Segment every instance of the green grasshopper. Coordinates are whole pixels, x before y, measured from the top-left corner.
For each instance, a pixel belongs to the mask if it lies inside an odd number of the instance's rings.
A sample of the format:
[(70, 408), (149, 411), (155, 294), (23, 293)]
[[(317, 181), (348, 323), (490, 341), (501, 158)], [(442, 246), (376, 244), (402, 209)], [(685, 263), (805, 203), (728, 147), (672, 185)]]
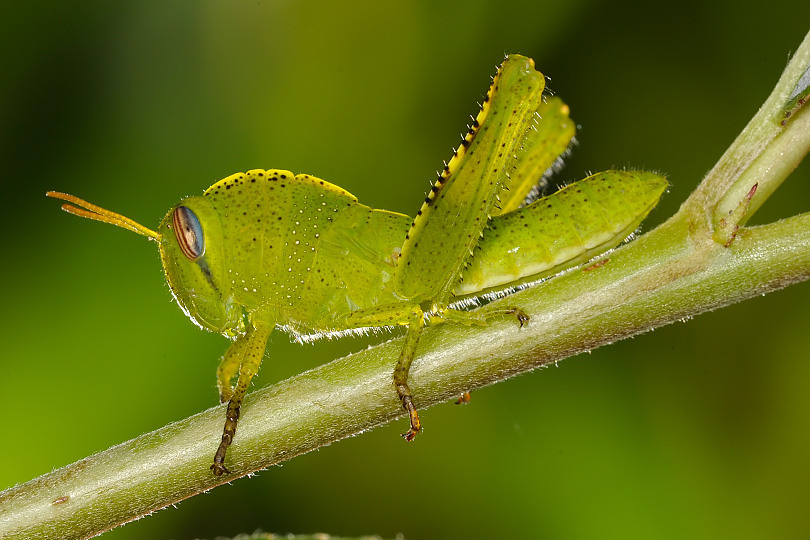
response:
[(157, 242), (166, 279), (181, 309), (200, 327), (226, 336), (233, 342), (219, 364), (217, 377), (220, 400), (228, 403), (223, 434), (211, 468), (216, 476), (231, 472), (225, 467), (226, 450), (234, 439), (242, 401), (261, 362), (270, 334), (276, 327), (300, 338), (378, 327), (408, 326), (403, 348), (393, 371), (393, 385), (411, 424), (403, 437), (410, 442), (422, 428), (407, 378), (423, 328), (433, 320), (480, 326), (495, 317), (514, 315), (522, 326), (529, 318), (519, 307), (490, 304), (466, 311), (462, 301), (535, 280), (586, 261), (618, 245), (633, 232), (657, 202), (667, 185), (665, 178), (648, 172), (610, 171), (597, 174), (523, 207), (525, 199), (568, 147), (575, 131), (566, 106), (560, 99), (543, 97), (545, 80), (528, 57), (509, 55), (494, 78), (481, 110), (451, 160), (445, 166), (415, 218), (362, 205), (346, 190), (317, 178), (281, 170), (252, 170), (225, 178), (208, 188), (203, 195), (185, 198), (168, 212), (156, 231), (71, 195), (49, 191), (46, 195), (70, 202), (61, 207), (72, 214), (126, 228)]

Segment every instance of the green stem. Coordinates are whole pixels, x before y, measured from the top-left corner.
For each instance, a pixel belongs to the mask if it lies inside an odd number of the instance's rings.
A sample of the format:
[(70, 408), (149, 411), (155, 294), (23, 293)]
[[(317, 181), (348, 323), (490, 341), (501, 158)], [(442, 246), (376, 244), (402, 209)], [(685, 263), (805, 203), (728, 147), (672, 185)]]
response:
[[(807, 151), (810, 140), (810, 117), (805, 106), (784, 127), (774, 126), (774, 116), (760, 112), (675, 216), (653, 231), (609, 254), (609, 263), (588, 270), (576, 269), (509, 297), (507, 303), (519, 306), (532, 317), (525, 328), (504, 319), (481, 329), (442, 325), (425, 329), (409, 380), (417, 406), (423, 408), (455, 398), (460, 394), (612, 342), (810, 278), (810, 214), (804, 214), (764, 226), (741, 229), (729, 248), (713, 240), (714, 216), (725, 212), (722, 201), (739, 201), (756, 181), (763, 187), (760, 197), (769, 195)], [(208, 468), (220, 437), (224, 406), (216, 407), (0, 493), (0, 538), (86, 538), (229, 481), (403, 416), (392, 382), (392, 371), (403, 345), (401, 338), (341, 359), (246, 396), (238, 435), (228, 454), (232, 476), (215, 477)], [(810, 64), (810, 38), (808, 34), (773, 94), (781, 94)]]
[(783, 125), (784, 109), (798, 83), (810, 65), (810, 40), (807, 35), (785, 69), (771, 94), (756, 114), (681, 208), (697, 216), (704, 212), (714, 211), (713, 222), (714, 226), (740, 203), (755, 183), (759, 184), (747, 214), (749, 218), (781, 184), (804, 157), (810, 144), (810, 115), (806, 114), (806, 107), (793, 116)]

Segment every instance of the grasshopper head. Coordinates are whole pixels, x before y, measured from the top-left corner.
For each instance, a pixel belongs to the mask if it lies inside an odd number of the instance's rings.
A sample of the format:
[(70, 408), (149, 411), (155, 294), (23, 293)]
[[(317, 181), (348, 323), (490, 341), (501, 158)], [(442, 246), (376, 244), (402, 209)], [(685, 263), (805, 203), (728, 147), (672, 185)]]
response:
[(62, 208), (72, 214), (121, 227), (156, 241), (159, 246), (165, 276), (174, 296), (183, 311), (198, 325), (209, 330), (230, 335), (238, 331), (242, 322), (242, 311), (239, 305), (235, 305), (230, 294), (230, 281), (226, 279), (225, 261), (223, 256), (222, 233), (219, 217), (209, 201), (202, 197), (189, 197), (170, 210), (162, 221), (157, 233), (126, 217), (97, 206), (71, 195), (55, 192), (46, 192), (47, 196), (64, 200), (73, 204), (63, 204)]
[(166, 278), (174, 295), (182, 309), (195, 323), (209, 330), (229, 335), (238, 330), (242, 322), (242, 309), (233, 302), (231, 294), (231, 281), (227, 279), (222, 230), (219, 216), (208, 199), (199, 196), (186, 198), (167, 213), (158, 229), (161, 258)]

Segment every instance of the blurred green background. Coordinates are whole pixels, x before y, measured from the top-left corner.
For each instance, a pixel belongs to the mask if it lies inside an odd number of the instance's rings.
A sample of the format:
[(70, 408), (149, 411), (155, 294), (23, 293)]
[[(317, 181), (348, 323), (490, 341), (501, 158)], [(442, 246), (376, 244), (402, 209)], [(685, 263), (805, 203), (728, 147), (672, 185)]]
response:
[[(760, 106), (810, 26), (810, 5), (794, 1), (631, 3), (590, 1), (406, 2), (264, 2), (16, 3), (0, 21), (0, 115), (3, 247), (0, 370), (4, 399), (0, 488), (11, 486), (216, 404), (215, 369), (227, 341), (195, 328), (171, 301), (154, 244), (131, 233), (65, 215), (44, 191), (68, 191), (154, 227), (173, 203), (238, 170), (275, 167), (313, 174), (346, 188), (372, 207), (414, 213), (482, 97), (505, 52), (531, 55), (581, 125), (578, 145), (559, 178), (566, 182), (609, 167), (643, 167), (668, 173), (673, 188), (643, 226), (647, 230), (673, 213)], [(425, 433), (411, 446), (401, 442), (401, 421), (315, 452), (108, 533), (106, 539), (210, 538), (252, 531), (405, 534), (409, 539), (480, 538), (805, 538), (810, 527), (810, 362), (810, 284), (805, 283), (593, 352), (477, 392), (468, 407), (440, 406), (424, 411)], [(256, 386), (263, 386), (375, 342), (359, 339), (299, 346), (277, 333)], [(802, 165), (754, 218), (760, 224), (810, 210), (810, 166)], [(403, 491), (394, 480), (405, 477), (411, 487)]]

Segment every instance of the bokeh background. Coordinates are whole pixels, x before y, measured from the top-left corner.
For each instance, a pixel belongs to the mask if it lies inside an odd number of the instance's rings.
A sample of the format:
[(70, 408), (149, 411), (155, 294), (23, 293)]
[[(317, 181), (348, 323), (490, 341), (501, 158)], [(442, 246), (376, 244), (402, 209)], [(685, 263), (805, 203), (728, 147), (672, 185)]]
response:
[[(810, 4), (799, 2), (607, 2), (594, 0), (465, 2), (261, 2), (21, 2), (6, 7), (0, 25), (0, 149), (3, 241), (0, 379), (3, 390), (0, 489), (19, 483), (216, 404), (215, 369), (227, 341), (196, 329), (170, 300), (154, 244), (125, 231), (67, 216), (43, 193), (50, 188), (76, 194), (154, 227), (172, 204), (236, 171), (273, 167), (314, 174), (344, 187), (372, 206), (412, 214), (459, 137), (505, 53), (520, 52), (534, 58), (581, 126), (578, 145), (559, 178), (567, 182), (610, 167), (642, 167), (667, 172), (673, 187), (644, 225), (647, 230), (673, 213), (760, 106), (810, 26)], [(143, 538), (192, 539), (251, 532), (407, 535), (408, 539), (481, 538), (805, 538), (810, 527), (810, 313), (810, 284), (805, 283), (602, 349), (476, 392), (467, 408), (444, 405), (423, 412), (426, 432), (409, 446), (397, 434), (404, 425), (389, 425), (212, 491), (107, 534), (110, 540)], [(263, 386), (375, 342), (359, 339), (299, 346), (276, 334), (256, 386)], [(760, 224), (810, 210), (810, 166), (799, 167), (754, 219)]]

